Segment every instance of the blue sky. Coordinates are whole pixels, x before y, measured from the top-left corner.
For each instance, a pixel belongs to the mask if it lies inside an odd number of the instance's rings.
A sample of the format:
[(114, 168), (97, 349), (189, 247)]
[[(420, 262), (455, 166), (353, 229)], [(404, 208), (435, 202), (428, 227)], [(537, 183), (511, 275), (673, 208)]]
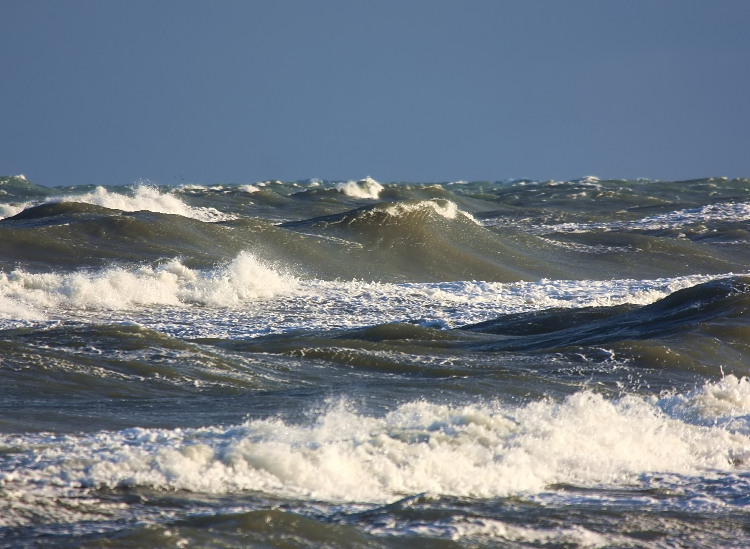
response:
[(271, 179), (356, 179), (369, 175), (380, 181), (502, 180), (510, 178), (567, 179), (590, 175), (611, 178), (687, 179), (708, 176), (750, 177), (750, 2), (746, 0), (489, 0), (268, 1), (120, 0), (0, 0), (2, 43), (0, 53), (0, 175), (23, 173), (32, 181), (46, 185), (156, 183), (243, 183)]

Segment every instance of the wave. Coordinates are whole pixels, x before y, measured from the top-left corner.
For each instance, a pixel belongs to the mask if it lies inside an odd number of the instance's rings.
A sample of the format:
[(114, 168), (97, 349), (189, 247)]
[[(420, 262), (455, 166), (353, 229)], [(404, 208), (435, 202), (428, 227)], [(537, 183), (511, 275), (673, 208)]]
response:
[[(746, 469), (750, 458), (750, 381), (729, 376), (692, 392), (649, 399), (631, 395), (611, 400), (588, 390), (575, 393), (560, 401), (543, 400), (519, 406), (498, 404), (443, 405), (425, 401), (405, 403), (379, 417), (362, 413), (345, 401), (336, 401), (299, 424), (272, 417), (232, 426), (174, 430), (136, 428), (83, 435), (13, 435), (0, 438), (3, 447), (14, 450), (2, 454), (2, 470), (14, 472), (3, 480), (5, 490), (20, 490), (29, 497), (102, 489), (145, 487), (161, 491), (187, 490), (198, 493), (223, 494), (252, 491), (270, 495), (330, 502), (388, 503), (416, 493), (488, 498), (543, 492), (558, 484), (583, 487), (650, 486), (663, 474), (689, 477), (711, 471), (729, 472)], [(23, 519), (7, 511), (1, 519), (5, 524)]]
[(356, 182), (352, 181), (337, 184), (336, 189), (349, 197), (370, 199), (377, 200), (384, 187), (380, 183), (369, 177)]
[(591, 201), (595, 200), (599, 211), (633, 210), (656, 207), (670, 207), (675, 204), (683, 204), (685, 208), (696, 207), (706, 204), (707, 199), (713, 202), (746, 202), (748, 197), (748, 185), (750, 179), (709, 178), (684, 181), (664, 181), (643, 179), (633, 180), (603, 180), (591, 178), (568, 181), (543, 181), (521, 180), (492, 185), (496, 190), (496, 198), (503, 203), (533, 208), (558, 209), (570, 209), (575, 212), (578, 208), (590, 208)]
[(386, 277), (398, 277), (414, 280), (469, 280), (508, 281), (538, 278), (543, 271), (562, 278), (571, 273), (562, 267), (538, 258), (532, 246), (538, 242), (528, 242), (520, 235), (508, 234), (502, 239), (480, 225), (471, 214), (460, 209), (452, 201), (438, 200), (411, 200), (367, 206), (342, 213), (282, 224), (283, 228), (357, 243), (362, 251), (356, 258), (374, 267)]
[[(86, 203), (127, 212), (142, 211), (146, 210), (152, 212), (184, 216), (206, 222), (224, 221), (235, 218), (232, 216), (228, 216), (213, 208), (195, 208), (186, 204), (171, 192), (165, 193), (154, 187), (143, 183), (131, 188), (113, 190), (100, 186), (96, 187), (93, 191), (85, 194), (48, 199), (48, 201), (56, 202), (60, 201)], [(123, 194), (122, 190), (128, 190), (130, 194)]]
[(614, 232), (556, 235), (552, 238), (539, 236), (523, 225), (495, 227), (480, 223), (474, 215), (461, 209), (452, 200), (435, 199), (431, 200), (410, 200), (366, 206), (341, 213), (284, 223), (282, 228), (357, 243), (365, 253), (355, 259), (375, 266), (372, 271), (419, 280), (471, 280), (508, 281), (547, 278), (572, 279), (576, 278), (599, 279), (627, 277), (642, 278), (689, 275), (696, 272), (715, 273), (737, 272), (746, 269), (745, 248), (711, 247), (684, 239), (656, 237), (642, 234)]
[[(0, 391), (6, 404), (22, 394), (45, 395), (21, 413), (7, 413), (0, 417), (0, 431), (7, 432), (51, 430), (71, 431), (118, 427), (129, 424), (122, 416), (122, 409), (148, 399), (159, 399), (162, 412), (154, 417), (141, 416), (140, 421), (157, 426), (174, 425), (187, 396), (231, 398), (251, 390), (269, 390), (289, 387), (289, 380), (285, 378), (286, 371), (269, 360), (264, 361), (228, 353), (166, 335), (133, 322), (121, 320), (110, 324), (54, 323), (0, 331), (3, 385)], [(201, 410), (202, 420), (218, 411), (210, 408)], [(75, 395), (74, 411), (63, 402), (70, 402), (71, 395)], [(165, 411), (169, 408), (173, 415), (169, 418)], [(184, 424), (184, 417), (177, 424)]]
[[(161, 261), (171, 256), (201, 267), (233, 257), (244, 249), (270, 260), (278, 260), (314, 277), (383, 280), (467, 279), (512, 280), (532, 277), (531, 268), (523, 264), (530, 256), (499, 241), (489, 232), (477, 224), (471, 215), (447, 201), (414, 201), (406, 203), (384, 204), (325, 217), (273, 226), (265, 221), (246, 219), (217, 223), (206, 223), (191, 218), (147, 211), (125, 212), (87, 203), (53, 202), (27, 208), (15, 216), (0, 221), (0, 254), (7, 271), (23, 264), (29, 270), (100, 268), (109, 263), (137, 263)], [(539, 272), (543, 266), (536, 262)]]
[(607, 221), (588, 223), (567, 223), (552, 225), (543, 225), (533, 229), (535, 234), (574, 233), (583, 233), (597, 231), (609, 232), (614, 231), (634, 231), (657, 235), (673, 233), (677, 236), (688, 236), (694, 239), (708, 235), (713, 238), (722, 237), (714, 233), (721, 231), (733, 232), (736, 240), (740, 231), (747, 233), (747, 222), (750, 218), (750, 202), (733, 203), (718, 203), (692, 208), (666, 212), (637, 219), (622, 221)]
[(250, 253), (241, 253), (225, 266), (212, 270), (198, 270), (189, 268), (175, 258), (157, 266), (144, 266), (134, 269), (114, 267), (95, 272), (80, 271), (69, 273), (34, 273), (18, 270), (0, 274), (0, 294), (7, 305), (11, 299), (17, 304), (9, 312), (14, 315), (21, 309), (26, 318), (37, 318), (46, 308), (105, 309), (124, 310), (136, 307), (193, 304), (227, 307), (235, 307), (250, 300), (262, 299), (294, 291), (298, 279), (290, 275), (283, 274), (262, 262)]
[[(164, 193), (153, 185), (143, 184), (113, 188), (98, 186), (87, 192), (78, 192), (74, 189), (65, 194), (59, 194), (60, 189), (50, 189), (39, 187), (25, 181), (19, 182), (13, 179), (0, 182), (0, 198), (16, 198), (20, 202), (0, 204), (0, 219), (14, 215), (27, 208), (43, 203), (55, 203), (64, 202), (95, 205), (115, 210), (130, 212), (145, 211), (182, 216), (206, 222), (227, 221), (235, 218), (235, 216), (226, 214), (212, 207), (192, 207), (179, 198), (173, 188)], [(51, 195), (56, 190), (58, 195)]]
[[(663, 189), (675, 190), (674, 184), (582, 180), (563, 184), (525, 182), (447, 185), (382, 184), (365, 180), (355, 183), (312, 182), (241, 185), (189, 186), (167, 190), (143, 185), (120, 189), (94, 188), (52, 189), (54, 197), (1, 205), (9, 216), (0, 221), (0, 264), (6, 271), (19, 266), (32, 270), (55, 268), (99, 268), (109, 263), (144, 263), (179, 257), (197, 268), (228, 260), (245, 248), (268, 260), (277, 260), (315, 278), (363, 279), (383, 282), (477, 280), (508, 282), (546, 278), (567, 279), (654, 278), (745, 271), (748, 261), (747, 186), (701, 181), (685, 193), (698, 206), (665, 200)], [(620, 209), (592, 208), (591, 196), (577, 207), (577, 192), (607, 193)], [(533, 199), (526, 206), (520, 200), (525, 197)], [(392, 200), (374, 204), (372, 200)]]
[(677, 291), (651, 304), (639, 306), (628, 305), (570, 310), (555, 309), (508, 315), (477, 324), (465, 326), (463, 330), (491, 334), (499, 337), (487, 341), (470, 343), (470, 347), (487, 351), (543, 352), (608, 346), (621, 354), (626, 354), (644, 365), (685, 369), (692, 368), (714, 373), (719, 368), (732, 366), (746, 373), (750, 349), (746, 342), (750, 330), (745, 313), (750, 307), (750, 277), (729, 277), (710, 281)]
[(28, 205), (4, 204), (0, 204), (0, 219), (14, 216), (23, 211)]
[(190, 218), (146, 211), (124, 212), (86, 203), (52, 202), (28, 208), (14, 216), (0, 221), (0, 264), (10, 270), (22, 265), (29, 269), (42, 271), (99, 267), (113, 263), (140, 263), (178, 257), (194, 265), (206, 266), (235, 257), (242, 250), (257, 244), (285, 240), (273, 226), (263, 221), (238, 221), (233, 224), (203, 222)]
[(49, 196), (51, 190), (50, 188), (37, 185), (31, 182), (23, 175), (18, 175), (14, 176), (0, 176), (0, 199), (4, 201), (20, 201), (25, 202), (34, 199), (40, 199)]
[[(293, 307), (296, 315), (306, 318), (314, 316), (315, 304), (326, 303), (326, 322), (311, 321), (302, 326), (269, 326), (269, 335), (254, 333), (250, 339), (239, 337), (232, 342), (219, 342), (222, 347), (242, 352), (263, 352), (325, 361), (329, 364), (402, 375), (467, 376), (524, 368), (530, 363), (540, 376), (546, 368), (559, 370), (563, 361), (575, 372), (583, 363), (607, 376), (614, 365), (650, 367), (656, 380), (676, 382), (674, 378), (662, 379), (665, 368), (682, 377), (694, 371), (716, 376), (722, 369), (744, 375), (748, 372), (750, 325), (743, 313), (750, 307), (750, 279), (741, 277), (699, 278), (673, 280), (592, 285), (585, 282), (550, 282), (514, 284), (464, 283), (433, 285), (345, 285), (334, 296), (327, 286), (302, 284), (298, 296), (311, 303), (310, 307)], [(492, 318), (479, 323), (461, 325), (461, 319)], [(491, 314), (499, 309), (511, 311), (501, 316)], [(454, 360), (457, 352), (463, 355), (464, 361)]]

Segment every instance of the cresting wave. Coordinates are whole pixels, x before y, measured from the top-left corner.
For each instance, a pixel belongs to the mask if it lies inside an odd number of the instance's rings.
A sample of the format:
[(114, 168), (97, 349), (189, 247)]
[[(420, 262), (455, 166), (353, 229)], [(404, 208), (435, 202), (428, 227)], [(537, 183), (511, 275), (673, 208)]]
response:
[[(19, 269), (0, 274), (0, 320), (42, 320), (61, 311), (120, 311), (157, 306), (183, 306), (195, 304), (216, 308), (216, 315), (224, 308), (234, 309), (233, 317), (245, 320), (231, 331), (252, 336), (254, 325), (262, 324), (264, 333), (294, 329), (297, 317), (309, 318), (307, 327), (313, 329), (329, 327), (353, 328), (386, 322), (414, 322), (447, 328), (494, 319), (500, 311), (510, 315), (539, 309), (597, 307), (626, 304), (645, 305), (663, 298), (673, 292), (725, 276), (700, 276), (653, 280), (571, 281), (542, 280), (528, 283), (458, 282), (426, 283), (383, 283), (358, 280), (334, 281), (301, 278), (289, 273), (284, 266), (263, 261), (249, 252), (242, 252), (229, 262), (211, 269), (191, 269), (178, 259), (135, 267), (109, 267), (97, 270), (80, 270), (68, 273), (35, 273)], [(323, 306), (329, 316), (318, 321), (316, 315)], [(294, 311), (293, 317), (283, 314), (282, 310)], [(264, 299), (264, 306), (252, 305)]]
[[(176, 258), (156, 267), (144, 266), (134, 269), (114, 267), (95, 272), (80, 271), (67, 274), (45, 273), (37, 274), (19, 270), (0, 274), (0, 296), (9, 308), (9, 299), (31, 308), (29, 315), (34, 316), (33, 309), (61, 308), (98, 309), (128, 309), (133, 307), (186, 304), (199, 304), (224, 307), (234, 307), (249, 300), (269, 297), (293, 291), (298, 283), (293, 276), (281, 274), (263, 263), (250, 253), (241, 253), (227, 265), (211, 271), (189, 269)], [(19, 311), (20, 307), (7, 311), (12, 315)]]
[(404, 404), (381, 417), (359, 412), (344, 400), (312, 415), (310, 423), (291, 423), (274, 417), (233, 426), (167, 430), (138, 428), (79, 436), (2, 436), (0, 444), (15, 451), (2, 457), (2, 526), (20, 525), (34, 519), (15, 510), (20, 501), (13, 494), (37, 497), (66, 497), (81, 489), (92, 490), (142, 487), (168, 491), (183, 490), (208, 494), (226, 494), (255, 489), (282, 497), (331, 502), (389, 502), (414, 493), (483, 498), (542, 492), (560, 484), (594, 488), (623, 485), (644, 486), (659, 484), (656, 475), (683, 476), (686, 487), (694, 475), (747, 471), (750, 454), (750, 381), (729, 376), (692, 392), (647, 398), (630, 395), (611, 400), (588, 390), (576, 393), (560, 402), (545, 400), (518, 407), (494, 403), (454, 406), (421, 401)]
[(362, 198), (375, 200), (379, 198), (381, 193), (384, 188), (380, 183), (369, 177), (366, 178), (357, 182), (351, 181), (336, 184), (336, 189), (346, 195), (355, 198)]
[(200, 208), (190, 207), (173, 194), (160, 192), (157, 188), (144, 184), (139, 184), (133, 188), (131, 196), (113, 192), (101, 186), (96, 187), (94, 191), (77, 196), (73, 195), (63, 198), (52, 198), (47, 201), (69, 201), (92, 204), (123, 211), (137, 211), (146, 210), (159, 213), (179, 215), (207, 222), (212, 222), (233, 219), (235, 216), (228, 216), (213, 208)]
[[(162, 192), (156, 187), (142, 183), (131, 188), (129, 194), (125, 194), (108, 189), (102, 186), (98, 186), (92, 191), (86, 193), (49, 197), (45, 199), (44, 203), (70, 202), (96, 205), (112, 209), (131, 212), (147, 210), (152, 212), (178, 215), (195, 219), (206, 222), (226, 221), (236, 217), (224, 214), (215, 208), (191, 207), (172, 193)], [(20, 205), (12, 204), (6, 204), (0, 205), (0, 219), (18, 214), (25, 209), (34, 205), (34, 203), (25, 203)]]

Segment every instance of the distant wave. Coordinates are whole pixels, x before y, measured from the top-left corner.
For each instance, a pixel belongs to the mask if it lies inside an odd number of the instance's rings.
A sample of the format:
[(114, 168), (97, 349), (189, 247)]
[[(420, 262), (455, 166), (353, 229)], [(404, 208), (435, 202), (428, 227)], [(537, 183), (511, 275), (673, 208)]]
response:
[(377, 200), (384, 187), (380, 183), (369, 177), (356, 182), (352, 181), (337, 184), (336, 189), (346, 195), (355, 198), (363, 198)]
[(138, 211), (145, 210), (160, 213), (179, 215), (207, 222), (222, 221), (235, 218), (232, 216), (228, 216), (213, 208), (197, 208), (189, 206), (171, 193), (162, 192), (155, 187), (144, 184), (134, 186), (130, 194), (124, 194), (100, 186), (91, 192), (80, 195), (50, 198), (47, 202), (58, 202), (62, 201), (87, 203), (124, 211)]

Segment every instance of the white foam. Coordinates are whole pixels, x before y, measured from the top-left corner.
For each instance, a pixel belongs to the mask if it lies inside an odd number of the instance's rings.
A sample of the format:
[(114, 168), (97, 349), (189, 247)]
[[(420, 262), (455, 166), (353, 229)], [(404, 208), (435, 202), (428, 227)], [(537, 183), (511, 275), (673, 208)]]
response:
[(282, 273), (265, 264), (249, 253), (240, 253), (229, 265), (206, 271), (190, 269), (176, 259), (155, 267), (145, 266), (134, 269), (115, 267), (94, 272), (56, 273), (29, 273), (22, 270), (15, 270), (8, 274), (0, 272), (0, 297), (11, 299), (31, 311), (53, 307), (60, 308), (119, 310), (137, 307), (163, 305), (178, 305), (194, 303), (219, 307), (235, 307), (249, 300), (266, 298), (294, 291), (298, 280)]
[(470, 540), (469, 546), (475, 546), (476, 542), (491, 543), (501, 540), (522, 546), (529, 544), (540, 546), (550, 545), (555, 546), (590, 547), (609, 547), (621, 545), (628, 546), (630, 540), (622, 536), (602, 535), (577, 525), (552, 528), (519, 526), (494, 519), (453, 516), (448, 519), (435, 520), (414, 525), (391, 521), (376, 525), (369, 532), (383, 536), (415, 536), (442, 539), (449, 539), (455, 541)]
[(53, 198), (47, 200), (47, 202), (76, 202), (92, 204), (123, 211), (139, 211), (146, 210), (159, 213), (172, 214), (196, 219), (207, 222), (213, 222), (234, 219), (234, 217), (223, 213), (214, 208), (192, 207), (183, 202), (180, 198), (171, 193), (164, 193), (155, 187), (144, 184), (139, 184), (130, 190), (130, 195), (112, 191), (100, 186), (93, 191), (86, 194)]
[[(740, 222), (750, 220), (750, 203), (717, 203), (696, 208), (684, 209), (647, 217), (638, 220), (595, 223), (569, 223), (539, 226), (535, 231), (540, 234), (547, 234), (552, 232), (577, 233), (598, 230), (606, 231), (639, 230), (655, 231), (660, 230), (673, 230), (693, 224), (711, 221), (723, 221)], [(490, 219), (486, 224), (491, 225), (496, 222)]]
[(356, 182), (354, 181), (343, 182), (336, 185), (336, 189), (347, 196), (354, 198), (377, 200), (384, 187), (379, 183), (370, 177), (364, 179)]
[[(652, 489), (660, 473), (689, 485), (693, 476), (744, 471), (750, 454), (750, 433), (721, 426), (694, 425), (677, 410), (665, 411), (657, 403), (634, 395), (612, 400), (590, 391), (580, 391), (561, 401), (543, 400), (516, 407), (497, 403), (451, 406), (422, 401), (403, 404), (382, 417), (360, 413), (345, 402), (335, 402), (300, 425), (275, 418), (253, 420), (237, 426), (194, 429), (133, 429), (89, 435), (46, 438), (42, 435), (3, 435), (0, 445), (15, 450), (10, 458), (19, 466), (0, 468), (0, 481), (6, 489), (33, 493), (41, 489), (144, 486), (162, 490), (188, 490), (201, 493), (224, 494), (253, 490), (281, 497), (348, 503), (386, 503), (419, 493), (485, 498), (524, 494), (541, 494), (560, 483), (586, 487), (638, 487), (647, 482)], [(717, 388), (711, 383), (683, 399), (697, 401)], [(742, 383), (737, 390), (750, 399), (750, 383)]]
[[(650, 280), (581, 281), (549, 280), (509, 283), (470, 281), (431, 283), (382, 283), (358, 281), (304, 280), (285, 274), (284, 269), (263, 264), (250, 254), (242, 254), (231, 265), (240, 272), (234, 272), (228, 266), (206, 271), (192, 270), (175, 259), (159, 266), (133, 269), (112, 268), (94, 272), (32, 274), (19, 270), (0, 275), (0, 295), (13, 300), (14, 305), (39, 314), (48, 309), (75, 316), (84, 310), (87, 318), (103, 322), (117, 321), (121, 310), (126, 309), (143, 325), (178, 337), (248, 337), (299, 330), (348, 329), (393, 322), (414, 322), (426, 326), (448, 328), (489, 320), (502, 315), (551, 308), (570, 308), (652, 303), (675, 291), (724, 276), (695, 276)], [(177, 308), (167, 316), (163, 307), (171, 305)], [(232, 308), (232, 315), (226, 315), (226, 307)], [(193, 308), (190, 304), (208, 305)]]
[(699, 425), (710, 426), (722, 425), (746, 434), (750, 434), (750, 381), (746, 378), (738, 378), (733, 375), (728, 375), (718, 382), (706, 386), (686, 395), (678, 394), (665, 396), (658, 400), (658, 405), (670, 414), (679, 415), (685, 419)]
[(38, 321), (43, 320), (47, 317), (43, 313), (34, 307), (20, 300), (5, 296), (0, 292), (0, 319), (18, 321)]
[(245, 184), (247, 185), (242, 185), (237, 187), (237, 189), (247, 193), (250, 194), (260, 192), (260, 188), (254, 185), (250, 184)]

